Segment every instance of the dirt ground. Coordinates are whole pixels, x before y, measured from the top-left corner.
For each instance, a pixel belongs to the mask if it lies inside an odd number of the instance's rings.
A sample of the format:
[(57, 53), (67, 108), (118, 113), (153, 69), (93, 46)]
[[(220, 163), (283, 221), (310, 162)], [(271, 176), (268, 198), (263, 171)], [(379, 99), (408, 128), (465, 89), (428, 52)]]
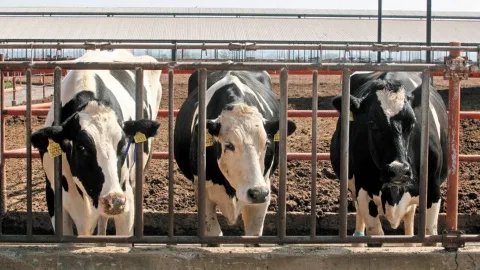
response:
[[(310, 212), (310, 206), (311, 162), (307, 161), (289, 161), (288, 165), (287, 184), (287, 211)], [(143, 190), (145, 211), (168, 212), (168, 160), (153, 160), (146, 175), (146, 181)], [(480, 164), (461, 162), (460, 169), (459, 213), (480, 214)], [(316, 176), (317, 186), (317, 202), (316, 207), (318, 215), (327, 212), (339, 212), (339, 184), (328, 161), (319, 161)], [(8, 211), (26, 211), (26, 189), (25, 160), (17, 159), (9, 159), (6, 164), (8, 200)], [(311, 109), (311, 76), (289, 75), (289, 109)], [(175, 164), (174, 187), (175, 212), (196, 212), (193, 185), (183, 176)], [(480, 154), (480, 120), (461, 120), (461, 154)], [(311, 118), (293, 118), (297, 125), (297, 130), (288, 140), (288, 152), (311, 152)], [(330, 99), (341, 92), (341, 76), (319, 76), (319, 110), (331, 110)], [(6, 131), (8, 149), (25, 148), (25, 126), (24, 119), (20, 117), (8, 117)], [(480, 79), (471, 79), (463, 83), (461, 111), (480, 110)], [(39, 159), (33, 161), (33, 211), (46, 211), (44, 192), (44, 178)], [(329, 152), (330, 139), (335, 127), (336, 119), (318, 119), (317, 128), (318, 133), (317, 148), (318, 153)], [(175, 108), (179, 109), (186, 96), (188, 75), (176, 75), (174, 87)], [(154, 151), (167, 151), (168, 147), (167, 135), (168, 123), (166, 118), (162, 118), (159, 134), (155, 141)], [(277, 207), (278, 181), (278, 170), (272, 179), (272, 190), (273, 196), (269, 210), (276, 211)], [(446, 101), (448, 93), (448, 82), (437, 76), (434, 83)], [(163, 94), (161, 108), (167, 110), (168, 104), (167, 75), (162, 74)], [(33, 131), (43, 126), (44, 117), (33, 117)], [(272, 76), (275, 93), (279, 94), (279, 76)], [(443, 200), (446, 194), (446, 183), (442, 187)], [(349, 201), (349, 210), (353, 211), (352, 201)], [(446, 210), (443, 204), (442, 211)]]

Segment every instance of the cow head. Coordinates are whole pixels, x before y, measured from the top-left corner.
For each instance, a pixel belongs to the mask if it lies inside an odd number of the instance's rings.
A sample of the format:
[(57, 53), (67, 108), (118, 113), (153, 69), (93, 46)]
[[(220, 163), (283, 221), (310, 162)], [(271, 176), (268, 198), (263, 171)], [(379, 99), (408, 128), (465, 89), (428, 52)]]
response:
[(111, 216), (120, 214), (128, 210), (128, 204), (126, 204), (126, 190), (130, 176), (127, 166), (125, 166), (123, 156), (129, 137), (138, 132), (144, 133), (147, 138), (155, 135), (159, 126), (157, 122), (148, 120), (128, 121), (124, 123), (119, 122), (114, 111), (110, 107), (95, 101), (90, 101), (79, 110), (67, 119), (59, 126), (45, 127), (33, 133), (31, 137), (32, 144), (42, 153), (46, 152), (50, 139), (59, 144), (66, 156), (71, 173), (76, 184), (81, 190), (89, 196), (94, 206), (103, 216)]
[[(383, 208), (386, 216), (397, 216), (398, 212), (394, 214), (393, 205), (400, 205), (403, 197), (408, 196), (407, 191), (414, 180), (408, 152), (409, 146), (409, 138), (417, 121), (411, 105), (412, 98), (399, 81), (391, 80), (373, 80), (362, 85), (358, 92), (363, 93), (369, 93), (361, 99), (350, 95), (350, 110), (353, 116), (350, 123), (352, 136), (360, 136), (356, 141), (367, 136), (369, 154), (379, 172), (380, 180), (382, 184), (381, 195)], [(339, 111), (341, 110), (341, 96), (333, 100), (334, 107)]]
[[(264, 203), (270, 200), (270, 181), (269, 179), (275, 151), (275, 146), (274, 137), (279, 129), (279, 119), (264, 121), (264, 119), (255, 107), (250, 106), (243, 104), (234, 104), (226, 107), (218, 118), (213, 120), (207, 120), (206, 126), (208, 131), (215, 139), (214, 145), (217, 161), (219, 168), (229, 183), (236, 191), (236, 197), (241, 201), (245, 203)], [(288, 120), (288, 136), (295, 132), (296, 126), (294, 122)], [(271, 167), (265, 169), (266, 165)], [(266, 157), (270, 162), (266, 161)]]

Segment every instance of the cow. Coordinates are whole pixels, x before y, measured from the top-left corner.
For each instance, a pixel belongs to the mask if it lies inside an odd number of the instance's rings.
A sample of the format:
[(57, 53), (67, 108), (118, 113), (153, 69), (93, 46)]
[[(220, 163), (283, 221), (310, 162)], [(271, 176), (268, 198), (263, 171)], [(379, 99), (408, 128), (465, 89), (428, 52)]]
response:
[[(422, 80), (419, 73), (396, 72), (371, 72), (351, 75), (349, 152), (348, 169), (348, 186), (356, 207), (356, 226), (354, 235), (360, 236), (364, 235), (365, 227), (368, 235), (384, 235), (379, 217), (384, 215), (394, 230), (404, 220), (405, 235), (414, 235), (414, 217), (416, 206), (419, 202), (421, 121), (421, 88)], [(427, 235), (437, 235), (437, 224), (441, 201), (440, 186), (447, 178), (447, 111), (442, 98), (429, 82), (430, 99), (429, 108), (428, 183), (426, 229)], [(331, 163), (336, 175), (340, 177), (340, 140), (341, 128), (339, 119), (331, 141)], [(337, 96), (331, 102), (340, 113), (342, 96)], [(380, 246), (376, 243), (370, 246)]]
[[(63, 231), (65, 235), (74, 235), (73, 223), (79, 235), (92, 235), (98, 223), (97, 235), (105, 235), (108, 218), (114, 218), (116, 235), (132, 235), (133, 231), (134, 212), (135, 166), (139, 165), (146, 169), (151, 156), (152, 140), (160, 124), (155, 121), (159, 107), (162, 91), (160, 80), (161, 71), (144, 71), (144, 86), (143, 119), (136, 119), (135, 112), (135, 73), (130, 70), (71, 70), (61, 82), (61, 125), (54, 125), (54, 108), (53, 104), (48, 113), (44, 127), (33, 133), (30, 138), (33, 146), (39, 150), (46, 179), (46, 201), (52, 224), (55, 231), (55, 222), (54, 185), (54, 155), (62, 155)], [(157, 62), (154, 58), (147, 56), (134, 56), (126, 50), (114, 51), (90, 51), (75, 61), (80, 62)], [(134, 151), (136, 142), (145, 141), (143, 149), (143, 165), (135, 164), (136, 158)]]
[[(206, 106), (206, 133), (207, 138), (206, 157), (206, 236), (221, 236), (222, 232), (216, 216), (216, 206), (218, 206), (230, 225), (235, 224), (241, 212), (246, 236), (262, 236), (263, 224), (271, 196), (270, 177), (278, 166), (278, 150), (279, 144), (275, 137), (279, 129), (279, 102), (272, 89), (270, 77), (267, 72), (239, 71), (214, 71), (207, 74)], [(198, 70), (189, 77), (189, 95), (181, 107), (176, 120), (174, 135), (174, 155), (181, 172), (197, 186), (198, 175), (197, 168), (198, 104)], [(296, 129), (295, 122), (288, 120), (287, 134), (291, 135)]]

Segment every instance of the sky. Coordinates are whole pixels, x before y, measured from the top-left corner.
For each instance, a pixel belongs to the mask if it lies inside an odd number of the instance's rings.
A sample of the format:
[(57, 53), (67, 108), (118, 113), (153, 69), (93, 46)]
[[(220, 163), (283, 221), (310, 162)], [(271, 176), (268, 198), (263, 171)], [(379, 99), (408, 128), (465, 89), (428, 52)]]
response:
[[(45, 7), (52, 6), (61, 7), (65, 6), (72, 7), (191, 7), (234, 8), (276, 8), (311, 9), (354, 9), (373, 10), (377, 9), (378, 4), (378, 0), (274, 0), (243, 0), (239, 1), (213, 0), (180, 0), (176, 1), (166, 0), (84, 0), (80, 1), (76, 0), (18, 0), (14, 1), (8, 0), (0, 0), (0, 7)], [(461, 11), (480, 12), (480, 0), (432, 0), (432, 11)], [(426, 0), (383, 0), (383, 10), (416, 10), (421, 11), (426, 10)]]

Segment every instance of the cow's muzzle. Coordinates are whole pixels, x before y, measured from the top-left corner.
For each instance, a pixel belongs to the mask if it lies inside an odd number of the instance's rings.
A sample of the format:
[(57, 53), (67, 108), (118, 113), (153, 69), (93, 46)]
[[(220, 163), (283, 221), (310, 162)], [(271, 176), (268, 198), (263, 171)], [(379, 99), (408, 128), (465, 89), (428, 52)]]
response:
[(269, 196), (270, 191), (269, 190), (267, 187), (256, 187), (248, 189), (247, 193), (247, 197), (250, 202), (255, 204), (260, 203), (265, 203), (267, 200)]
[(103, 209), (104, 214), (111, 216), (116, 215), (122, 214), (125, 210), (126, 206), (126, 202), (127, 200), (125, 195), (124, 194), (116, 193), (112, 193), (114, 194), (109, 194), (101, 198), (101, 201)]

